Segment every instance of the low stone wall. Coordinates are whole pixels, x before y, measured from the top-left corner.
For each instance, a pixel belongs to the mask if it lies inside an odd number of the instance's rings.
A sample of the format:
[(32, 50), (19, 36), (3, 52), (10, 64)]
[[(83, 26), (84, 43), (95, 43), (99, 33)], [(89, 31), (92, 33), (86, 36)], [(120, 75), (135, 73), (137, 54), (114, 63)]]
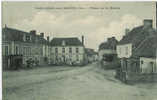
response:
[(134, 73), (130, 73), (132, 74), (128, 74), (128, 76), (127, 81), (136, 82), (157, 82), (157, 74), (156, 73), (146, 74)]
[(122, 71), (121, 69), (117, 69), (116, 72), (116, 76), (115, 77), (125, 83), (137, 83), (152, 82), (157, 82), (157, 73), (148, 73), (150, 74), (146, 73), (148, 74), (141, 73), (135, 72), (137, 73), (133, 72), (131, 73), (130, 71), (130, 73)]

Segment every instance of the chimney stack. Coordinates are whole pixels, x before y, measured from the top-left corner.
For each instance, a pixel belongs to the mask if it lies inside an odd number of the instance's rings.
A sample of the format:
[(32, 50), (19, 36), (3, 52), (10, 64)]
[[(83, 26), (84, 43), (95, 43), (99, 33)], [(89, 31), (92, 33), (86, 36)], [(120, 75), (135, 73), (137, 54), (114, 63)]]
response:
[(30, 34), (36, 35), (36, 30), (32, 30), (31, 29)]
[(112, 38), (107, 38), (107, 42), (110, 42)]
[(152, 29), (153, 24), (152, 26), (153, 22), (152, 19), (144, 19), (143, 22), (144, 28), (145, 28), (151, 27)]
[(84, 36), (82, 34), (82, 45), (84, 45)]
[(7, 28), (7, 25), (5, 23), (5, 28)]
[(49, 41), (49, 36), (47, 36), (47, 41)]
[(40, 33), (40, 36), (44, 38), (44, 33)]
[(129, 35), (128, 34), (130, 31), (127, 27), (125, 30), (125, 35)]

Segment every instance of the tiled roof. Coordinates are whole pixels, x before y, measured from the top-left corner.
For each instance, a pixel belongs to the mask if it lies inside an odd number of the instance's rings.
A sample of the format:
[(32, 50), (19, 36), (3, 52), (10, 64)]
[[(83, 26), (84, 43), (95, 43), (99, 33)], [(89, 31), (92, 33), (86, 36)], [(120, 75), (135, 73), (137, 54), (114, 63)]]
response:
[(149, 37), (138, 47), (138, 49), (133, 52), (133, 57), (156, 57), (157, 43), (157, 33), (156, 35)]
[(73, 38), (53, 38), (51, 42), (51, 45), (54, 46), (62, 46), (63, 40), (65, 42), (65, 46), (83, 46), (82, 42), (76, 37), (71, 37)]
[[(23, 42), (27, 42), (32, 43), (30, 42), (34, 43), (36, 42), (37, 43), (48, 43), (48, 41), (39, 35), (33, 34), (28, 33), (30, 32), (25, 32), (20, 30), (7, 27), (6, 27), (2, 29), (2, 36), (5, 37), (1, 40), (6, 41), (4, 40), (11, 41), (16, 41)], [(28, 36), (27, 35), (31, 36), (31, 41), (24, 41), (23, 37), (24, 37), (24, 35)]]
[(108, 38), (110, 39), (106, 42), (101, 43), (99, 46), (99, 50), (106, 49), (116, 49), (116, 46), (118, 42), (115, 38)]
[(95, 49), (88, 48), (85, 48), (85, 51), (87, 55), (95, 55), (97, 53), (93, 50)]
[(2, 29), (2, 35), (5, 36), (5, 40), (12, 41), (23, 41), (23, 35), (25, 34), (29, 34), (26, 32), (15, 29), (6, 27)]
[(147, 37), (151, 35), (156, 34), (156, 31), (152, 28), (150, 28), (144, 29), (143, 26), (140, 26), (135, 28), (131, 30), (133, 31), (130, 31), (127, 35), (122, 38), (122, 40), (119, 40), (121, 41), (117, 44), (120, 45), (125, 44), (132, 43), (134, 48), (138, 47), (138, 46), (141, 42), (142, 41), (147, 38)]
[(110, 48), (110, 44), (106, 42), (104, 42), (100, 44), (99, 49), (99, 50), (104, 49), (109, 49)]

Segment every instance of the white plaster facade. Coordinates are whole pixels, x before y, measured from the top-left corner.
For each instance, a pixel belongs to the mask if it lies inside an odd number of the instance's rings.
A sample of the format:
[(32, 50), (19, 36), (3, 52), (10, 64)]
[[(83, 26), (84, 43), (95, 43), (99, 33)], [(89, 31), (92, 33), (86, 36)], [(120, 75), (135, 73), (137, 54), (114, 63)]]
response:
[(127, 43), (129, 44), (117, 45), (117, 54), (118, 58), (130, 58), (130, 57), (132, 54), (132, 44), (131, 43)]
[(84, 47), (82, 46), (53, 46), (51, 50), (51, 59), (52, 59), (54, 64), (58, 62), (56, 61), (66, 62), (64, 63), (69, 63), (69, 64), (73, 62), (74, 63), (79, 63), (83, 62), (84, 58), (84, 52), (85, 54)]
[(140, 58), (140, 67), (141, 73), (157, 73), (157, 62), (156, 64), (157, 59), (155, 58), (141, 57)]

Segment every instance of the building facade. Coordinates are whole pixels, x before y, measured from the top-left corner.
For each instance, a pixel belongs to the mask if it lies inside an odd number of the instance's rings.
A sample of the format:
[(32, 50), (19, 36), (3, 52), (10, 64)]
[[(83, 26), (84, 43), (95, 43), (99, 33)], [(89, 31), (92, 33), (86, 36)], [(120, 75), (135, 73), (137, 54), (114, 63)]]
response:
[(115, 38), (116, 37), (110, 37), (112, 38), (108, 38), (106, 42), (100, 44), (98, 53), (99, 59), (100, 62), (102, 60), (104, 55), (116, 55), (117, 51), (116, 53), (116, 46), (118, 42)]
[(85, 53), (87, 62), (90, 63), (94, 62), (98, 60), (98, 56), (97, 52), (93, 51), (95, 50), (90, 48), (85, 48)]
[(85, 55), (85, 49), (83, 44), (84, 40), (84, 38), (82, 35), (82, 42), (77, 38), (76, 37), (72, 38), (53, 38), (51, 42), (52, 49), (51, 50), (51, 57), (53, 62), (51, 63), (56, 64), (60, 64), (58, 65), (62, 64), (77, 65), (83, 64), (84, 63)]
[[(21, 63), (22, 65), (26, 65), (27, 61), (30, 59), (39, 63), (37, 64), (44, 64), (49, 57), (49, 52), (47, 51), (51, 48), (48, 41), (45, 39), (44, 38), (44, 33), (42, 33), (39, 35), (37, 35), (35, 30), (29, 31), (31, 32), (26, 32), (19, 30), (7, 27), (6, 25), (2, 30), (2, 50), (3, 66), (6, 68), (10, 68), (14, 66), (14, 62), (16, 62), (15, 64)], [(18, 58), (17, 60), (15, 59)], [(20, 60), (19, 58), (20, 56)]]

